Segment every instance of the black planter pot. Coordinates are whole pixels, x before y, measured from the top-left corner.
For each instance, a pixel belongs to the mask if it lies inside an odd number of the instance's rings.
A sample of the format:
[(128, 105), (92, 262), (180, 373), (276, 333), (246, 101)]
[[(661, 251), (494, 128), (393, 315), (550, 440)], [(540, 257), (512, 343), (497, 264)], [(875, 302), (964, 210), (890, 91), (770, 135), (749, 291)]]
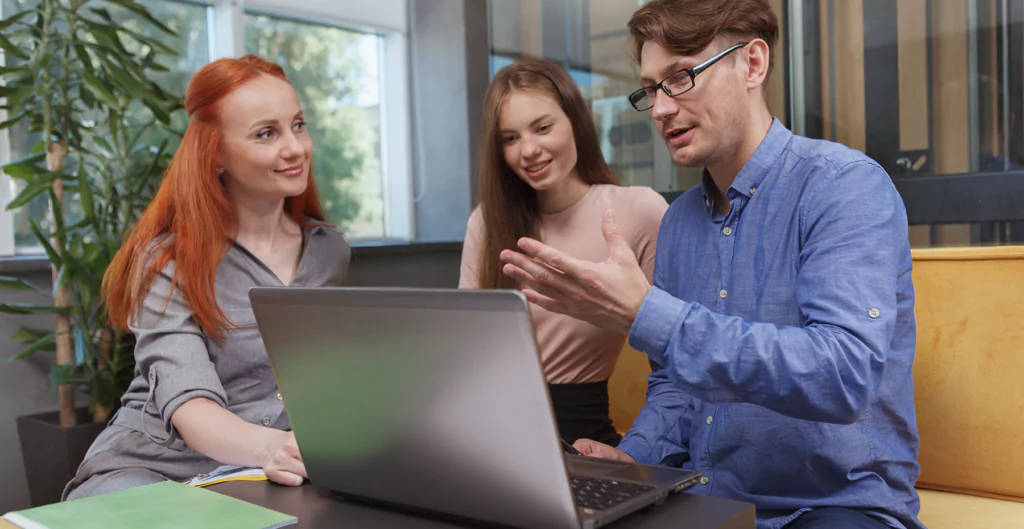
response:
[(73, 477), (91, 444), (105, 427), (106, 423), (94, 423), (87, 407), (76, 409), (79, 424), (70, 428), (62, 428), (59, 423), (59, 412), (53, 412), (17, 417), (18, 431), (31, 502), (34, 507), (59, 501), (64, 487)]

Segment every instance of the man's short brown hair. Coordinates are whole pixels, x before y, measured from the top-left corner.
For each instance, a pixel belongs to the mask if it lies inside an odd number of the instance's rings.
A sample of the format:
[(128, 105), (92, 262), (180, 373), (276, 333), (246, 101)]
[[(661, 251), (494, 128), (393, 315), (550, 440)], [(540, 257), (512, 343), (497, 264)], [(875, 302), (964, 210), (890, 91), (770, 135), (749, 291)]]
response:
[(642, 48), (645, 42), (651, 41), (678, 55), (695, 55), (709, 46), (718, 35), (737, 37), (737, 42), (761, 37), (769, 47), (769, 74), (774, 63), (774, 50), (779, 34), (778, 20), (768, 0), (652, 0), (634, 13), (628, 25), (630, 31), (631, 51), (634, 60), (639, 64)]

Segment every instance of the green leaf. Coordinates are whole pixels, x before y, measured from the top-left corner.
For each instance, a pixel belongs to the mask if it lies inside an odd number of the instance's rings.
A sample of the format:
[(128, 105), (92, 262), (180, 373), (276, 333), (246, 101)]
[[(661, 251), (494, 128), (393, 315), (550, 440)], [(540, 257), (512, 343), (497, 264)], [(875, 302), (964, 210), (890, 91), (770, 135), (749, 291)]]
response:
[(59, 255), (52, 246), (48, 236), (44, 235), (35, 220), (29, 220), (30, 227), (37, 240), (43, 248), (47, 255), (53, 266), (59, 269), (63, 266), (63, 261)]
[(165, 125), (170, 125), (171, 117), (168, 112), (150, 97), (143, 97), (142, 102), (154, 115), (156, 119)]
[(108, 60), (103, 60), (107, 73), (109, 74), (108, 81), (114, 81), (118, 86), (121, 92), (131, 94), (144, 94), (146, 89), (145, 85), (134, 78), (124, 69), (112, 61)]
[(82, 72), (82, 77), (85, 82), (86, 86), (99, 100), (112, 107), (119, 107), (119, 102), (116, 97), (112, 94), (101, 80), (94, 74), (87, 72)]
[(33, 95), (34, 88), (31, 84), (24, 86), (10, 86), (0, 87), (0, 97), (6, 97), (9, 106), (16, 108), (20, 108), (25, 100), (30, 96)]
[(95, 144), (99, 147), (104, 150), (107, 155), (114, 153), (114, 149), (109, 143), (103, 136), (96, 135), (92, 138)]
[[(51, 237), (56, 237), (61, 240), (63, 245), (63, 234), (65, 227), (65, 214), (62, 207), (55, 212), (53, 219), (55, 225), (51, 231)], [(63, 206), (63, 202), (57, 197), (53, 187), (49, 187), (48, 192), (51, 205), (55, 206), (59, 205)], [(65, 186), (66, 190), (69, 186)]]
[(11, 162), (0, 167), (1, 170), (13, 178), (20, 179), (28, 179), (33, 177), (37, 174), (47, 173), (46, 169), (40, 166), (39, 163), (45, 161), (45, 154), (35, 154), (24, 158)]
[(93, 190), (83, 167), (79, 170), (78, 177), (79, 181), (78, 190), (80, 204), (84, 212), (85, 219), (91, 222), (95, 215), (94, 197)]
[(11, 335), (11, 338), (16, 341), (23, 344), (30, 344), (48, 335), (54, 335), (53, 331), (45, 329), (36, 329), (25, 327), (21, 327), (16, 332)]
[(140, 42), (150, 47), (153, 51), (157, 51), (162, 54), (176, 57), (180, 54), (173, 48), (157, 40), (132, 30), (124, 26), (118, 26), (117, 30), (128, 35)]
[(89, 359), (89, 353), (85, 338), (85, 334), (81, 328), (76, 328), (73, 333), (74, 341), (74, 361), (76, 366), (84, 365)]
[(97, 15), (110, 25), (115, 26), (117, 25), (117, 23), (110, 14), (106, 8), (91, 7), (90, 11)]
[(49, 346), (54, 343), (57, 334), (52, 332), (39, 338), (17, 354), (8, 359), (8, 362), (10, 362), (24, 359), (30, 356), (34, 353)]
[(4, 97), (9, 98), (13, 97), (24, 91), (26, 87), (14, 85), (15, 86), (0, 85), (0, 97)]
[(0, 75), (5, 75), (14, 73), (27, 72), (31, 73), (31, 69), (26, 65), (17, 65), (15, 66), (0, 66)]
[(176, 32), (165, 25), (157, 19), (143, 6), (137, 3), (133, 0), (109, 0), (113, 3), (130, 10), (143, 17), (162, 31), (169, 35), (177, 37), (178, 36)]
[(6, 206), (6, 210), (14, 210), (23, 206), (31, 201), (51, 188), (56, 178), (57, 173), (49, 173), (34, 180), (30, 180), (24, 189)]
[(67, 273), (67, 267), (61, 266), (58, 271), (57, 277), (54, 279), (52, 290), (51, 297), (56, 297), (58, 291), (62, 285), (66, 283)]
[(47, 295), (46, 291), (35, 285), (21, 278), (17, 278), (8, 276), (0, 276), (0, 288), (12, 290), (32, 290)]
[(4, 303), (0, 305), (0, 312), (11, 314), (17, 314), (21, 315), (32, 314), (67, 314), (71, 312), (71, 307), (56, 307), (52, 305), (32, 305), (16, 303)]
[(84, 46), (80, 44), (73, 45), (73, 48), (76, 56), (85, 69), (87, 71), (91, 73), (95, 72), (91, 57), (88, 52)]
[(29, 56), (26, 54), (6, 37), (4, 33), (0, 33), (0, 49), (1, 49), (13, 56), (23, 60), (28, 60)]
[(27, 9), (29, 10), (22, 11), (0, 21), (0, 30), (4, 30), (20, 20), (22, 18), (37, 11), (34, 9)]
[[(80, 284), (92, 287), (99, 287), (101, 280), (92, 274), (78, 259), (77, 254), (62, 248), (60, 256), (63, 262), (64, 267), (69, 268), (70, 272), (74, 274), (74, 280)], [(85, 298), (79, 299), (79, 303), (87, 306), (90, 302)], [(84, 290), (78, 294), (85, 297), (88, 294), (88, 290)]]
[(0, 130), (6, 129), (21, 121), (28, 115), (27, 111), (23, 111), (18, 113), (11, 117), (6, 121), (0, 123)]
[(51, 370), (48, 377), (49, 387), (52, 392), (56, 392), (57, 388), (61, 385), (66, 385), (79, 386), (88, 382), (88, 376), (80, 371), (80, 367), (71, 363), (67, 364), (62, 364), (54, 366)]

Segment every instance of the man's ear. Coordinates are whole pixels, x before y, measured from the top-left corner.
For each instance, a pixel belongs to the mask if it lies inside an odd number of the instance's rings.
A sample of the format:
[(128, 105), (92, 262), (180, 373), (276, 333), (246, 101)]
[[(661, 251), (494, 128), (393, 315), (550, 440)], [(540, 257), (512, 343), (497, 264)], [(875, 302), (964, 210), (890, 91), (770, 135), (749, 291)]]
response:
[(747, 46), (746, 56), (747, 60), (747, 65), (746, 80), (748, 89), (758, 89), (764, 86), (768, 74), (771, 50), (765, 41), (759, 38), (754, 38)]

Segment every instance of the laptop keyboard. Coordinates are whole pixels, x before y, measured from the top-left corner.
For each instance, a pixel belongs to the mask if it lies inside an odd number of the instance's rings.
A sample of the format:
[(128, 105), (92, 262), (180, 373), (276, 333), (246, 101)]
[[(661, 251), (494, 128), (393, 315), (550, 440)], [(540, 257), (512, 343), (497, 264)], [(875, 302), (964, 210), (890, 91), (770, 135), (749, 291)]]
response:
[(653, 486), (601, 478), (575, 475), (571, 477), (571, 482), (575, 495), (577, 506), (598, 510), (606, 510), (620, 503), (633, 498), (654, 489)]

